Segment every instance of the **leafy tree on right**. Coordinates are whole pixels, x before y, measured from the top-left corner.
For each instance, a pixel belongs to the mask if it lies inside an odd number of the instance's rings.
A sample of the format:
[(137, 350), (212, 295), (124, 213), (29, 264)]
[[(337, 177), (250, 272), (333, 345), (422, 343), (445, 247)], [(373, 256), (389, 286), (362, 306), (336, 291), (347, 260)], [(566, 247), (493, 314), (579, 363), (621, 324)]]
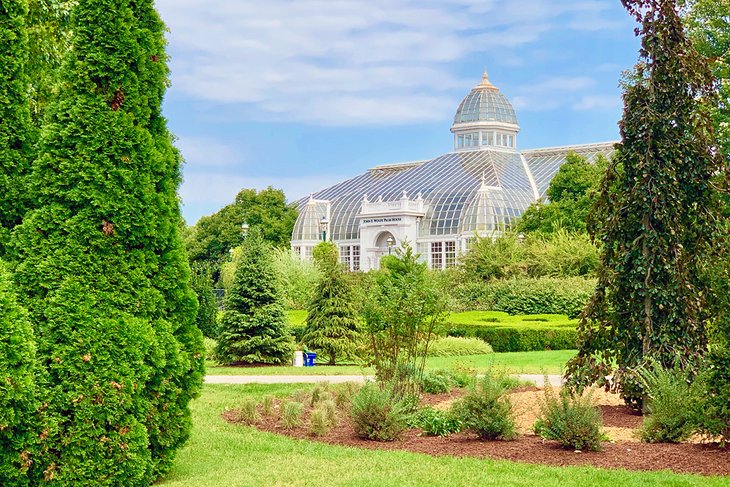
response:
[(581, 386), (593, 383), (610, 383), (631, 406), (641, 407), (643, 392), (630, 373), (633, 367), (654, 359), (667, 368), (677, 362), (692, 369), (706, 350), (708, 317), (706, 302), (713, 289), (702, 278), (703, 268), (712, 257), (713, 244), (723, 231), (719, 215), (720, 199), (712, 184), (713, 175), (726, 174), (727, 168), (716, 145), (710, 114), (715, 95), (713, 76), (704, 58), (697, 53), (685, 34), (675, 0), (621, 0), (627, 10), (641, 25), (635, 30), (642, 39), (639, 62), (625, 84), (623, 117), (619, 125), (622, 139), (602, 181), (598, 200), (589, 218), (588, 229), (596, 243), (602, 246), (598, 286), (579, 327), (581, 337), (579, 353), (568, 365), (567, 376), (571, 385)]

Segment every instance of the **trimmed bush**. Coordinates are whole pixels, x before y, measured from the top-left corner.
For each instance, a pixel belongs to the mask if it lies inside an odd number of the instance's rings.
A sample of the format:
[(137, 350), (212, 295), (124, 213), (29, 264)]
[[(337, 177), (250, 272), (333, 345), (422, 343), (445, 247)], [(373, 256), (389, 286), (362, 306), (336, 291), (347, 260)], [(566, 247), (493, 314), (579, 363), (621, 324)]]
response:
[(516, 438), (516, 426), (511, 404), (506, 396), (508, 389), (505, 381), (498, 375), (487, 373), (467, 395), (454, 404), (454, 411), (455, 417), (461, 420), (464, 428), (473, 432), (481, 439), (486, 440), (503, 439), (507, 440)]
[(699, 403), (700, 407), (698, 422), (700, 429), (707, 434), (720, 437), (725, 443), (730, 443), (730, 348), (718, 348), (708, 354), (702, 379), (702, 398)]
[(602, 424), (602, 418), (600, 410), (592, 404), (591, 395), (570, 395), (567, 389), (562, 390), (558, 396), (549, 386), (545, 391), (545, 397), (540, 406), (541, 415), (533, 427), (534, 432), (543, 438), (557, 441), (563, 448), (579, 450), (597, 451), (601, 450), (601, 441), (603, 436), (601, 432)]
[(427, 356), (432, 357), (448, 357), (485, 354), (492, 353), (493, 349), (489, 344), (479, 338), (467, 337), (447, 336), (432, 341), (429, 345)]
[(393, 441), (399, 438), (402, 432), (406, 428), (408, 420), (408, 407), (401, 403), (389, 389), (382, 389), (372, 383), (367, 383), (352, 399), (351, 416), (353, 420), (356, 433), (363, 438), (379, 441)]
[(515, 328), (504, 326), (490, 326), (475, 324), (473, 325), (450, 325), (447, 329), (447, 333), (453, 336), (477, 338), (490, 344), (494, 352), (509, 352), (555, 350), (565, 350), (577, 348), (578, 331), (573, 328), (554, 327), (550, 328)]

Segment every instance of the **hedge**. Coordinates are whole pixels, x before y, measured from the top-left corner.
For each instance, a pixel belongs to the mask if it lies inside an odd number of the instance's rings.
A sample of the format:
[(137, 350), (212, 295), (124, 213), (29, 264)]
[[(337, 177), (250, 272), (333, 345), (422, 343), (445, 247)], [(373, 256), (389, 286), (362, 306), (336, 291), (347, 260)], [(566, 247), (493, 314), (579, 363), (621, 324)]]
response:
[(595, 279), (576, 277), (572, 278), (519, 278), (486, 282), (480, 281), (471, 281), (445, 286), (443, 290), (451, 296), (453, 308), (457, 311), (470, 310), (487, 310), (502, 311), (511, 314), (564, 314), (571, 318), (578, 317), (592, 295), (596, 283)]
[(562, 327), (515, 327), (489, 326), (482, 324), (452, 324), (447, 327), (446, 332), (448, 336), (471, 337), (479, 338), (490, 344), (495, 352), (512, 352), (572, 349), (577, 348), (578, 336), (576, 328)]

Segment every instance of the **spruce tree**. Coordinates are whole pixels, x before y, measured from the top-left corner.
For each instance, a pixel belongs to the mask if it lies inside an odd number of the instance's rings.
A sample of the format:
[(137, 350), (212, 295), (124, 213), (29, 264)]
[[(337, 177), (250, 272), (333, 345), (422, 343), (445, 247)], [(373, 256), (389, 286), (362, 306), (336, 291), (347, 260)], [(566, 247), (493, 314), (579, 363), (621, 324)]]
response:
[(11, 229), (21, 221), (28, 202), (24, 179), (29, 163), (32, 134), (28, 93), (29, 89), (29, 79), (27, 75), (28, 47), (28, 39), (25, 21), (28, 9), (26, 0), (10, 0), (0, 3), (0, 257), (4, 253)]
[(644, 393), (630, 372), (633, 368), (649, 361), (656, 361), (668, 368), (678, 361), (685, 367), (694, 367), (707, 346), (707, 299), (714, 293), (701, 276), (720, 231), (718, 194), (712, 188), (712, 178), (727, 171), (714, 140), (709, 112), (713, 97), (713, 79), (705, 61), (694, 49), (684, 33), (675, 0), (623, 0), (623, 4), (642, 26), (636, 31), (642, 38), (640, 60), (624, 94), (624, 112), (620, 127), (622, 141), (603, 181), (597, 203), (590, 220), (589, 230), (602, 249), (598, 285), (580, 326), (581, 341), (579, 353), (569, 364), (568, 372), (573, 382), (581, 384), (605, 380), (613, 374), (613, 384), (630, 404), (639, 407)]
[(46, 372), (48, 385), (44, 388), (50, 425), (43, 437), (45, 453), (38, 465), (46, 479), (69, 485), (147, 485), (168, 468), (176, 451), (189, 435), (190, 422), (189, 401), (198, 393), (202, 379), (202, 337), (194, 323), (196, 303), (179, 231), (180, 214), (175, 190), (180, 180), (179, 158), (159, 111), (167, 80), (162, 25), (151, 3), (126, 0), (80, 0), (71, 13), (72, 46), (61, 73), (59, 94), (50, 105), (30, 178), (34, 191), (36, 205), (13, 235), (13, 247), (18, 257), (16, 280), (37, 328), (38, 356)]
[(313, 249), (313, 256), (316, 264), (320, 271), (320, 277), (309, 305), (305, 330), (302, 340), (306, 346), (316, 351), (324, 352), (329, 360), (329, 365), (335, 365), (338, 357), (351, 356), (355, 354), (360, 335), (358, 330), (359, 326), (358, 314), (355, 304), (353, 288), (339, 262), (337, 247), (329, 242), (322, 242)]
[(26, 311), (19, 305), (11, 288), (10, 278), (5, 269), (4, 264), (0, 261), (0, 485), (24, 486), (29, 484), (28, 470), (36, 459), (35, 440), (39, 432), (34, 429), (36, 411), (39, 405), (35, 398), (35, 347), (32, 328)]
[(254, 363), (283, 364), (291, 359), (293, 348), (292, 340), (287, 325), (283, 295), (277, 274), (272, 261), (272, 250), (256, 232), (247, 237), (243, 245), (243, 256), (235, 274), (234, 282), (225, 299), (225, 309), (220, 326), (216, 355), (219, 362), (227, 364), (240, 363)]
[(193, 277), (192, 282), (193, 288), (196, 293), (199, 305), (196, 317), (196, 326), (200, 329), (204, 336), (213, 339), (217, 337), (217, 325), (216, 323), (218, 310), (217, 301), (213, 291), (212, 266), (206, 263), (193, 263), (192, 268)]

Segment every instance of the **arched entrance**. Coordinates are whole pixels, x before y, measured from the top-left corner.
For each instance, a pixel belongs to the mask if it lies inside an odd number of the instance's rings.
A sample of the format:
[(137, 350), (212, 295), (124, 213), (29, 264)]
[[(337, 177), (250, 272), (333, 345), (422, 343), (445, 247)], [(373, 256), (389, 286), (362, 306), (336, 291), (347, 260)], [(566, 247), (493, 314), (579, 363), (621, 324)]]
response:
[(383, 256), (393, 252), (398, 244), (398, 241), (392, 233), (388, 231), (381, 231), (378, 235), (375, 240), (376, 255), (373, 264), (373, 268), (378, 269), (380, 268), (380, 258)]

